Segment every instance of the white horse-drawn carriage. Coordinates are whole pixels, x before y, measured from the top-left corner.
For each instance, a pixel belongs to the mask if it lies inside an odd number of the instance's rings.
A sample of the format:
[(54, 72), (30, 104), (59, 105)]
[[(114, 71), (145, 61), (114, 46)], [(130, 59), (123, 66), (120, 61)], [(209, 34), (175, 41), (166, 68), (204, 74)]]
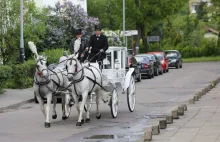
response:
[[(99, 64), (87, 62), (82, 64), (78, 61), (78, 55), (69, 55), (67, 60), (66, 67), (62, 72), (58, 69), (51, 70), (47, 68), (46, 63), (47, 58), (44, 56), (39, 56), (36, 50), (36, 46), (31, 42), (29, 42), (29, 46), (32, 51), (35, 55), (36, 62), (36, 74), (39, 80), (38, 83), (34, 84), (35, 93), (37, 98), (40, 103), (42, 111), (45, 117), (45, 127), (50, 127), (49, 115), (50, 109), (50, 103), (52, 99), (54, 100), (53, 115), (53, 119), (57, 118), (55, 109), (56, 103), (54, 98), (55, 94), (62, 92), (64, 94), (62, 104), (63, 116), (63, 120), (69, 117), (72, 105), (70, 101), (72, 97), (75, 105), (79, 115), (78, 119), (77, 126), (80, 126), (84, 123), (83, 114), (85, 108), (86, 112), (86, 122), (90, 122), (90, 114), (92, 99), (93, 98), (92, 94), (95, 94), (96, 98), (96, 118), (99, 119), (102, 117), (99, 111), (99, 100), (102, 99), (106, 103), (110, 105), (112, 117), (116, 119), (118, 112), (119, 99), (118, 92), (118, 83), (122, 88), (122, 93), (127, 93), (127, 100), (129, 111), (133, 112), (135, 107), (135, 95), (136, 89), (134, 75), (134, 68), (127, 67), (127, 48), (123, 47), (111, 47), (106, 51), (107, 57), (103, 62), (103, 67), (101, 71), (99, 68)], [(46, 109), (44, 108), (43, 97), (47, 97), (47, 104)], [(40, 80), (43, 80), (42, 84)], [(44, 92), (41, 94), (38, 92)]]

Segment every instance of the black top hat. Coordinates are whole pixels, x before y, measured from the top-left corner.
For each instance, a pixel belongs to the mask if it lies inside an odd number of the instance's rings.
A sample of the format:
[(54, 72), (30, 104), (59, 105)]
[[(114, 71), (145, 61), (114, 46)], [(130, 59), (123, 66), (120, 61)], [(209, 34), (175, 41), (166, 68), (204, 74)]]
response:
[(75, 32), (76, 35), (78, 35), (82, 34), (82, 30), (80, 29), (76, 29)]
[(101, 31), (102, 30), (100, 25), (95, 25), (95, 30)]

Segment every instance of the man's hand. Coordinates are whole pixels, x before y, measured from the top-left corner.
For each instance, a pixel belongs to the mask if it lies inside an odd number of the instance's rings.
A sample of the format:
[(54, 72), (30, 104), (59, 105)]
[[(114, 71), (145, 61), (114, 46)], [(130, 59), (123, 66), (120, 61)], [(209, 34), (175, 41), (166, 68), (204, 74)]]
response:
[(81, 54), (81, 57), (84, 57), (84, 54)]
[(102, 48), (100, 51), (101, 53), (105, 51), (103, 50)]
[(90, 49), (88, 47), (84, 50), (88, 51)]

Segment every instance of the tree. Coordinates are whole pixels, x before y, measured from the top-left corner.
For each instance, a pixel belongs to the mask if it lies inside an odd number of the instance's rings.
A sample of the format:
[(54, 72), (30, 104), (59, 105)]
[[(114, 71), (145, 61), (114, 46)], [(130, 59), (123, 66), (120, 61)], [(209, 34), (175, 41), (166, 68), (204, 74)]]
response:
[(89, 17), (85, 11), (84, 10), (84, 9), (79, 6), (74, 5), (70, 2), (65, 2), (61, 5), (59, 2), (54, 6), (56, 7), (48, 7), (49, 9), (49, 13), (47, 16), (49, 17), (46, 23), (46, 35), (44, 41), (43, 40), (44, 45), (41, 45), (44, 47), (48, 49), (49, 48), (68, 48), (70, 41), (74, 36), (74, 30), (78, 28), (81, 28), (84, 35), (84, 36), (88, 37), (89, 36), (93, 33), (94, 29), (94, 25), (99, 23), (97, 18)]
[[(220, 32), (220, 2), (219, 0), (211, 0), (211, 5), (209, 9), (209, 13), (211, 16), (211, 20), (216, 22), (216, 27), (219, 32)], [(218, 35), (218, 44), (217, 44), (220, 49), (220, 33)]]
[[(20, 3), (19, 1), (10, 0), (4, 1), (6, 0), (0, 0), (0, 14), (2, 18), (0, 20), (0, 25), (2, 26), (0, 29), (0, 56), (3, 61), (3, 64), (16, 63), (16, 61), (19, 57), (20, 33), (20, 13), (19, 9)], [(27, 47), (27, 42), (30, 40), (37, 42), (39, 42), (40, 38), (38, 37), (43, 36), (44, 36), (44, 28), (45, 18), (47, 18), (43, 15), (45, 14), (45, 10), (36, 8), (35, 3), (29, 0), (25, 0), (24, 3), (24, 39), (25, 47)], [(26, 57), (28, 58), (30, 55), (28, 51), (29, 50), (25, 50), (27, 51)]]

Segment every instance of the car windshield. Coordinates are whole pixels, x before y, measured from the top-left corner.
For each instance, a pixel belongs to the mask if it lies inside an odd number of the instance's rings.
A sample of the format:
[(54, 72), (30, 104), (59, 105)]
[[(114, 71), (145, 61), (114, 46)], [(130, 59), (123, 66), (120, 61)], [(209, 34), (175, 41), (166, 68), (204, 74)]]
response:
[(170, 59), (177, 59), (177, 55), (173, 54), (171, 55), (167, 55), (167, 58)]
[(136, 58), (137, 62), (142, 63), (148, 63), (149, 61), (146, 57), (142, 56), (135, 56), (135, 60)]
[(161, 54), (156, 54), (156, 55), (160, 61), (163, 60), (163, 55)]
[(150, 54), (146, 54), (147, 58), (148, 56), (150, 60), (154, 60), (155, 62), (155, 58), (154, 55)]

